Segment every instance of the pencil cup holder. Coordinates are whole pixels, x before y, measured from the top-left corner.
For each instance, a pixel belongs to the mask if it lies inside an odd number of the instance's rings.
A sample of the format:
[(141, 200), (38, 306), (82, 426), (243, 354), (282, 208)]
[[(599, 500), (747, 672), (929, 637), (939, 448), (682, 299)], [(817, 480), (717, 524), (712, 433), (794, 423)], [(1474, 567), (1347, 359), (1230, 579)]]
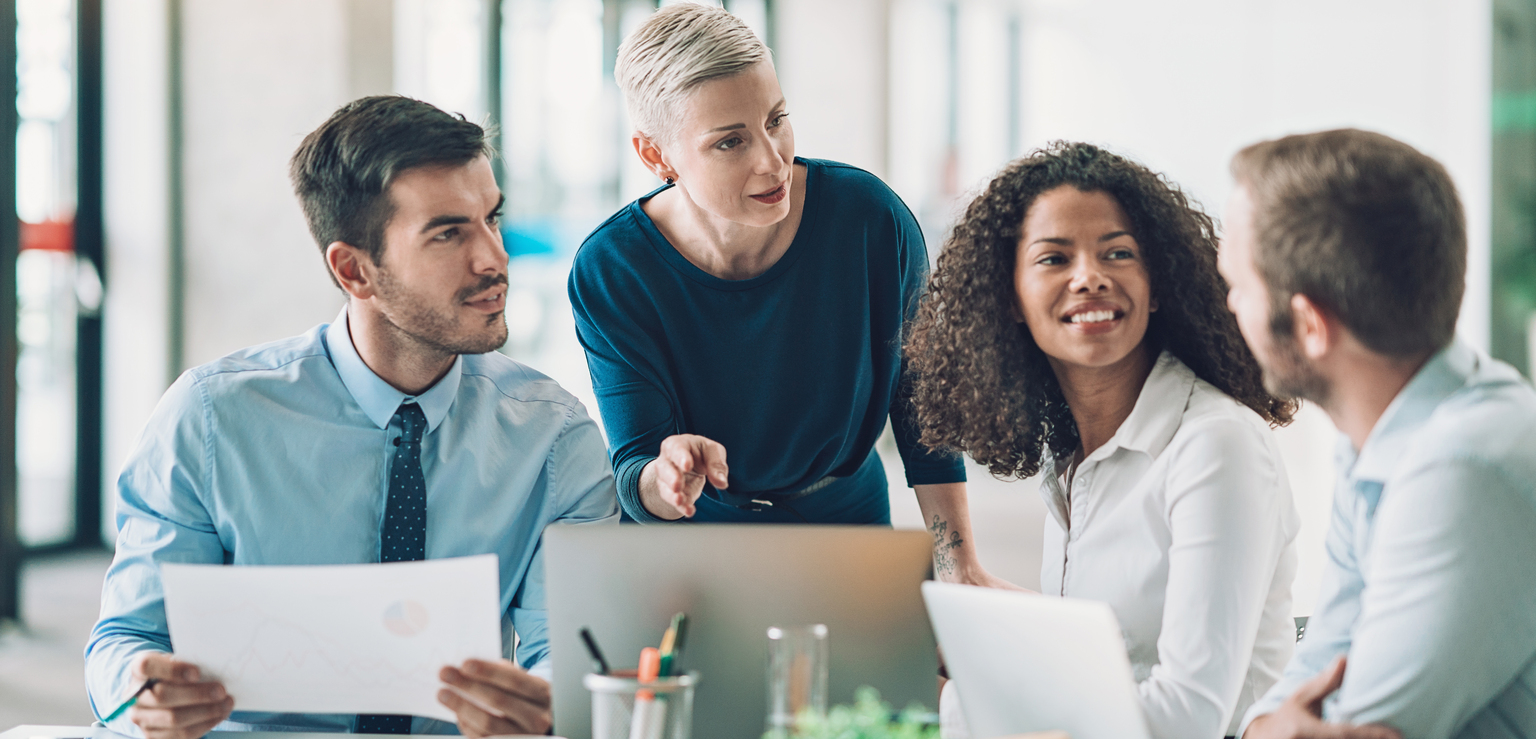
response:
[(691, 671), (685, 674), (642, 684), (633, 674), (602, 675), (590, 673), (584, 676), (584, 684), (592, 696), (592, 739), (690, 739), (694, 689), (700, 677), (697, 672)]

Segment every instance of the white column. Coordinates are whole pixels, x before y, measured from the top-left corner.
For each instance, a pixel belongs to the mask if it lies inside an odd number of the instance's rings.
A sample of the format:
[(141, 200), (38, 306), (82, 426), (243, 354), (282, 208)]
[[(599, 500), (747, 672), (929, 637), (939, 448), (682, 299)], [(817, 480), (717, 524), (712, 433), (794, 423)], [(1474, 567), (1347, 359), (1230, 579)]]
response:
[(334, 317), (343, 299), (328, 280), (318, 246), (313, 242), (287, 179), (288, 160), (304, 136), (346, 100), (352, 78), (347, 65), (350, 49), (346, 0), (199, 0), (185, 3), (183, 32), (185, 224), (185, 362), (192, 367), (243, 347), (293, 336)]
[(112, 530), (112, 495), (119, 469), (166, 385), (169, 317), (168, 210), (168, 65), (166, 0), (115, 0), (103, 4), (105, 249), (108, 268), (104, 307), (103, 491), (107, 498), (105, 530)]
[(787, 99), (796, 136), (796, 153), (801, 156), (836, 160), (862, 167), (883, 178), (887, 175), (888, 81), (889, 0), (778, 0), (775, 4), (775, 61), (780, 82)]

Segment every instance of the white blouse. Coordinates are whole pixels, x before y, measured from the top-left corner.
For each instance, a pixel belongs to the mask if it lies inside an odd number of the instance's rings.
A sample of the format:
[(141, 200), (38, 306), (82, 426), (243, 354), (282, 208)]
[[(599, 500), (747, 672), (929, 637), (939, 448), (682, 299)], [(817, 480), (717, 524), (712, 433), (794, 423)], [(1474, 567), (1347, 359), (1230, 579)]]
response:
[(1119, 619), (1150, 733), (1159, 739), (1216, 739), (1234, 733), (1247, 707), (1277, 681), (1293, 650), (1295, 634), (1291, 611), (1291, 587), (1296, 567), (1293, 541), (1300, 526), (1281, 456), (1264, 419), (1198, 377), (1178, 359), (1164, 351), (1153, 368), (1130, 415), (1108, 442), (1089, 455), (1072, 475), (1067, 460), (1045, 460), (1041, 493), (1047, 508), (1041, 578), (1042, 593), (1106, 601)]

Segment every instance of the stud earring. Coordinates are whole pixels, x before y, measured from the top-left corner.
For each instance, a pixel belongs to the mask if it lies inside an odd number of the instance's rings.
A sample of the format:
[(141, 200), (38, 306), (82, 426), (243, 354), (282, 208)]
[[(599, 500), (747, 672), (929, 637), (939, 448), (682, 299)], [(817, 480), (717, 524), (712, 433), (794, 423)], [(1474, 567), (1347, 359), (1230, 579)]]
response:
[(670, 186), (674, 184), (675, 180), (673, 177), (669, 176), (664, 178), (665, 184)]

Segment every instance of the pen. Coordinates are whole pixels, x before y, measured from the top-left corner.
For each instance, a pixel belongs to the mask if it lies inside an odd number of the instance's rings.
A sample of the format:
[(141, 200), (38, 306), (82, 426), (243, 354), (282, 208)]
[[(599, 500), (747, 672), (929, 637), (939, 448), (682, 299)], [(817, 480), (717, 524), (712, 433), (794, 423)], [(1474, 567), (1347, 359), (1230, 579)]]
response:
[(101, 721), (105, 724), (113, 721), (137, 703), (139, 696), (145, 691), (150, 689), (158, 683), (158, 679), (150, 678), (144, 684), (134, 691), (132, 695)]
[(585, 646), (588, 651), (597, 674), (604, 675), (610, 674), (609, 666), (596, 642), (595, 638), (587, 627), (582, 627), (580, 631), (581, 638)]
[(686, 615), (682, 612), (675, 614), (663, 638), (660, 649), (660, 659), (659, 676), (664, 678), (674, 676), (678, 658), (681, 652), (686, 629)]

